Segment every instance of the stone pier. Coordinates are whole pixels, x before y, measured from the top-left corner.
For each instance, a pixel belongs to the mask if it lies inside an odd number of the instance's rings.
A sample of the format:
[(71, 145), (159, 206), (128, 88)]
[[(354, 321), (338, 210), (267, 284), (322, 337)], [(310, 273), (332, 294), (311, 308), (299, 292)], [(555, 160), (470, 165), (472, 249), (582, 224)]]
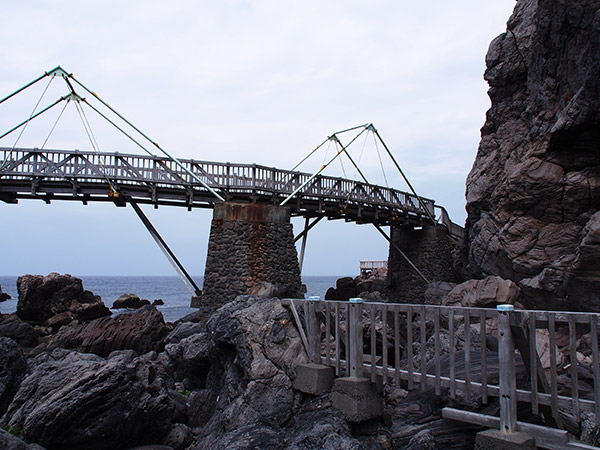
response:
[[(457, 282), (461, 281), (455, 269), (452, 255), (456, 245), (449, 236), (446, 228), (435, 226), (429, 226), (416, 229), (405, 227), (391, 227), (391, 240), (398, 246), (429, 281), (442, 281)], [(422, 301), (427, 284), (394, 247), (390, 244), (388, 264), (388, 281), (394, 301), (405, 303), (418, 303)]]
[(249, 295), (285, 297), (303, 297), (298, 259), (295, 246), (289, 208), (262, 204), (224, 202), (215, 205), (209, 241), (202, 296), (200, 300), (200, 307), (210, 312), (239, 295)]

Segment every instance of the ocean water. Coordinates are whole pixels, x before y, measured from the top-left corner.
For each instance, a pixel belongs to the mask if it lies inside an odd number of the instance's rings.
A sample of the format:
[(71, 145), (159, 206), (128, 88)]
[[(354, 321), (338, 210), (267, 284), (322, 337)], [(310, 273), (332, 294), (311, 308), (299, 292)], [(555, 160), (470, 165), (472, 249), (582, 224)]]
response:
[[(158, 307), (167, 322), (172, 322), (194, 311), (190, 306), (191, 295), (179, 277), (175, 276), (77, 276), (83, 280), (84, 289), (88, 290), (101, 297), (106, 306), (110, 308), (115, 300), (120, 296), (124, 294), (134, 293), (141, 298), (151, 300), (162, 299), (165, 304)], [(323, 299), (328, 287), (334, 287), (338, 276), (305, 276), (302, 280), (307, 287), (306, 298), (310, 296), (319, 296)], [(0, 284), (2, 291), (11, 295), (12, 299), (0, 303), (0, 312), (4, 314), (16, 312), (17, 298), (16, 276), (0, 276)], [(198, 276), (193, 278), (201, 287), (204, 277)]]

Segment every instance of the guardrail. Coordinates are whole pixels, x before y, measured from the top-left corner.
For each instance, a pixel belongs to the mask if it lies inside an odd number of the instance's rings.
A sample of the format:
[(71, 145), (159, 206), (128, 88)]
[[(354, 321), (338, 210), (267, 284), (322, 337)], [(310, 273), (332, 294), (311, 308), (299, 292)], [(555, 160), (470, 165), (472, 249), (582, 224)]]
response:
[[(374, 381), (380, 376), (384, 383), (403, 384), (410, 390), (435, 388), (437, 394), (447, 388), (451, 399), (461, 394), (467, 399), (476, 399), (486, 404), (492, 396), (500, 401), (500, 418), (470, 412), (447, 409), (443, 412), (447, 417), (509, 431), (525, 430), (535, 436), (539, 445), (549, 448), (585, 448), (569, 442), (567, 432), (559, 429), (565, 419), (579, 423), (583, 411), (594, 412), (600, 426), (600, 377), (598, 337), (599, 314), (587, 313), (493, 309), (386, 303), (373, 303), (286, 299), (294, 315), (311, 361), (334, 367), (338, 376), (365, 376)], [(532, 414), (541, 414), (550, 428), (517, 421), (516, 402), (529, 402)], [(516, 366), (525, 378), (517, 385)], [(589, 344), (582, 348), (583, 340)]]

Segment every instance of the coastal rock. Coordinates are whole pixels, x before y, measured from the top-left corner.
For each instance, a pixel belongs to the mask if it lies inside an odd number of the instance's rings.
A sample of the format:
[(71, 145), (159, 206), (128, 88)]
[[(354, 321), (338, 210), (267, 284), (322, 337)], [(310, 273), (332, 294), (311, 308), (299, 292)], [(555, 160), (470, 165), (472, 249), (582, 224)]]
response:
[(15, 315), (5, 315), (0, 317), (0, 336), (11, 338), (13, 340), (21, 346), (25, 348), (32, 348), (38, 345), (38, 335), (32, 326), (16, 317)]
[(0, 284), (0, 302), (3, 302), (12, 298), (10, 295), (2, 291), (2, 288)]
[(454, 283), (442, 281), (431, 281), (428, 285), (426, 290), (424, 294), (424, 303), (432, 305), (439, 305), (443, 304), (447, 296), (457, 285)]
[(347, 300), (350, 298), (356, 297), (357, 293), (356, 288), (356, 283), (352, 277), (343, 277), (336, 280), (336, 289), (330, 288), (326, 293), (325, 300)]
[(444, 300), (443, 304), (447, 306), (456, 306), (479, 307), (487, 308), (494, 307), (499, 304), (515, 304), (521, 292), (520, 288), (513, 282), (509, 280), (505, 280), (498, 276), (490, 276), (482, 280), (469, 280), (454, 287), (447, 295)]
[(0, 337), (0, 417), (4, 414), (17, 390), (22, 380), (25, 376), (28, 370), (28, 366), (22, 351), (20, 347), (13, 340), (4, 337)]
[(183, 381), (186, 389), (192, 389), (204, 386), (210, 366), (209, 352), (211, 351), (212, 342), (208, 333), (204, 331), (194, 334), (182, 339), (176, 343), (166, 345), (165, 352), (168, 356), (169, 363), (167, 366), (174, 379)]
[(19, 297), (17, 307), (17, 314), (20, 319), (41, 323), (60, 313), (71, 312), (76, 319), (83, 320), (90, 320), (111, 315), (110, 311), (103, 303), (100, 297), (95, 295), (89, 291), (84, 291), (82, 281), (70, 275), (60, 275), (56, 273), (51, 273), (46, 277), (38, 275), (25, 275), (17, 278), (17, 288)]
[(152, 351), (162, 351), (164, 344), (164, 339), (170, 330), (165, 323), (162, 315), (155, 307), (148, 305), (134, 311), (121, 314), (114, 317), (106, 317), (94, 320), (81, 324), (62, 328), (58, 333), (54, 335), (48, 344), (48, 350), (59, 347), (97, 354), (104, 357), (116, 350), (130, 349), (142, 354)]
[(36, 444), (29, 444), (23, 441), (14, 435), (0, 428), (0, 448), (4, 450), (45, 450), (44, 448)]
[(52, 354), (42, 353), (31, 361), (31, 372), (23, 381), (3, 419), (10, 427), (20, 427), (25, 441), (38, 443), (48, 449), (74, 450), (84, 448), (91, 450), (109, 450), (159, 441), (171, 429), (171, 418), (174, 407), (167, 390), (165, 382), (151, 362), (141, 357), (136, 358), (134, 352), (116, 352), (106, 360), (98, 356), (57, 349)]
[(129, 293), (131, 294), (124, 294), (119, 297), (112, 305), (112, 309), (121, 309), (126, 308), (133, 309), (137, 309), (150, 304), (150, 300), (141, 299), (135, 294)]
[(477, 156), (467, 180), (466, 269), (474, 279), (497, 274), (520, 285), (524, 306), (546, 309), (570, 309), (600, 311), (600, 215), (600, 153), (596, 150), (600, 135), (600, 60), (597, 56), (600, 49), (600, 2), (594, 0), (542, 2), (519, 0), (507, 26), (507, 31), (492, 42), (487, 53), (485, 78), (490, 85), (489, 94), (492, 104), (483, 127)]

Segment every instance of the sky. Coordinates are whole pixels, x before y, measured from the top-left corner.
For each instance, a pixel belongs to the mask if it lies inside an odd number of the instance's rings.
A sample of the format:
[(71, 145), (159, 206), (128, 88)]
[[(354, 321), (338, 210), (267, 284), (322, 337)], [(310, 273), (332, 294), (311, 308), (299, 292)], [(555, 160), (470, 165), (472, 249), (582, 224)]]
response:
[[(487, 49), (491, 40), (505, 31), (505, 25), (515, 5), (515, 0), (471, 0), (415, 2), (392, 0), (358, 1), (193, 0), (152, 1), (74, 1), (7, 2), (0, 17), (0, 63), (0, 99), (59, 64), (172, 154), (180, 158), (252, 163), (289, 169), (333, 132), (360, 124), (373, 122), (417, 192), (445, 207), (456, 224), (465, 222), (465, 179), (472, 166), (489, 102), (483, 77)], [(0, 231), (3, 237), (0, 275), (44, 274), (55, 272), (79, 275), (170, 275), (175, 273), (131, 208), (117, 208), (112, 204), (27, 201), (21, 200), (17, 206), (0, 203)], [(309, 232), (303, 275), (358, 275), (359, 260), (386, 260), (388, 244), (372, 226), (324, 220)], [(203, 274), (212, 211), (167, 207), (143, 209), (191, 274)], [(91, 146), (74, 107), (68, 106), (51, 135), (49, 131), (58, 115), (32, 122), (18, 140), (15, 132), (0, 141), (0, 146), (41, 147), (47, 138), (46, 148), (91, 150)], [(357, 141), (354, 151), (370, 182), (406, 190), (388, 159), (381, 170), (373, 141)], [(0, 106), (0, 134), (27, 118), (49, 82), (45, 80)], [(99, 151), (142, 152), (87, 110)], [(41, 103), (47, 105), (68, 91), (57, 79), (50, 84)], [(316, 170), (332, 150), (325, 147), (299, 169), (308, 172)], [(325, 174), (355, 179), (356, 173), (336, 162)], [(293, 219), (295, 234), (302, 230), (303, 219)]]

